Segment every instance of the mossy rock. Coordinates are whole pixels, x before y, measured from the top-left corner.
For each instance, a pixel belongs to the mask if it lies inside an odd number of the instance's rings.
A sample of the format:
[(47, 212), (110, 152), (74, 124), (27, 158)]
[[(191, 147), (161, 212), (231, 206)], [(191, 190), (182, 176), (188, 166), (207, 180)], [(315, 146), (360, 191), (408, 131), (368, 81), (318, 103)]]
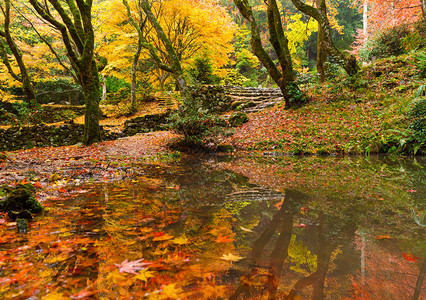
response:
[(232, 115), (231, 116), (228, 120), (229, 124), (234, 127), (239, 126), (249, 121), (249, 119), (246, 113), (241, 112), (237, 112)]
[(23, 185), (21, 184), (16, 186), (13, 190), (11, 190), (5, 200), (0, 202), (0, 211), (5, 212), (20, 211), (27, 210), (31, 213), (40, 213), (43, 209), (42, 205), (36, 200), (34, 196), (35, 188), (31, 184), (27, 184)]

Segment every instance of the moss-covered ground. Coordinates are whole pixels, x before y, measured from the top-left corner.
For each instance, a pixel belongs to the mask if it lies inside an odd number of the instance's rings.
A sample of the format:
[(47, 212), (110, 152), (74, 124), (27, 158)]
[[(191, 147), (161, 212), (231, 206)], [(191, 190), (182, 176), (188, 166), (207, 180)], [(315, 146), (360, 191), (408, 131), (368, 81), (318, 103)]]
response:
[(415, 66), (413, 57), (408, 55), (382, 60), (364, 67), (356, 77), (349, 77), (342, 73), (336, 72), (323, 84), (310, 80), (301, 86), (310, 99), (309, 104), (299, 109), (285, 110), (283, 104), (249, 116), (250, 121), (237, 129), (224, 140), (241, 150), (262, 150), (298, 153), (324, 154), (331, 153), (341, 154), (380, 153), (413, 153), (419, 150), (420, 145), (410, 142), (412, 133), (409, 129), (410, 119), (407, 114), (415, 93), (419, 86), (426, 84), (425, 80), (419, 79), (419, 71)]

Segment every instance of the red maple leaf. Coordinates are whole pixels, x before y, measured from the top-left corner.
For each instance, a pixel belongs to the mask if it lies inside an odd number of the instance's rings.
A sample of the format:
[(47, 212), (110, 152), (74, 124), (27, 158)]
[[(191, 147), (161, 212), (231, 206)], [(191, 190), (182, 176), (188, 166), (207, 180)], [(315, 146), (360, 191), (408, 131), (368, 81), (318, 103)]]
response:
[(222, 243), (234, 241), (234, 239), (233, 239), (228, 236), (218, 236), (216, 240), (216, 243)]
[(402, 253), (403, 257), (408, 261), (414, 262), (418, 260), (419, 258), (420, 260), (420, 258), (408, 253)]

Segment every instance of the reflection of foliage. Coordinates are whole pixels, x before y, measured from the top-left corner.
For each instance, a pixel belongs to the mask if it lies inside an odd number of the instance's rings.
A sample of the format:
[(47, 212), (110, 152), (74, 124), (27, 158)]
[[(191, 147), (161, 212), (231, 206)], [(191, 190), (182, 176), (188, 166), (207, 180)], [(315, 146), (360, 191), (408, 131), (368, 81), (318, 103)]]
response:
[(317, 256), (312, 253), (308, 249), (301, 241), (296, 240), (296, 235), (292, 235), (291, 242), (288, 250), (290, 259), (292, 264), (293, 264), (290, 268), (291, 270), (301, 274), (305, 276), (311, 274), (316, 270), (317, 266)]

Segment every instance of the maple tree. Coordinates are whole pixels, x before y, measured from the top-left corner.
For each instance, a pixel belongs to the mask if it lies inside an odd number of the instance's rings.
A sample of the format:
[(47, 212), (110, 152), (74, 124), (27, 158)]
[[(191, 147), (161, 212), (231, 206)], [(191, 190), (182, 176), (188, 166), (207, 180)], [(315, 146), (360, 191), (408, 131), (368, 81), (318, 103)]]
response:
[[(95, 47), (94, 32), (91, 13), (92, 7), (92, 0), (87, 1), (79, 0), (67, 2), (67, 10), (63, 4), (56, 0), (51, 0), (43, 5), (35, 0), (30, 0), (31, 4), (40, 16), (60, 32), (69, 58), (73, 69), (77, 75), (78, 81), (82, 88), (84, 97), (86, 110), (85, 115), (83, 143), (90, 144), (101, 141), (99, 123), (100, 115), (99, 102), (101, 97), (99, 76), (98, 71), (98, 66), (95, 60), (94, 47)], [(54, 15), (53, 12), (57, 12), (58, 16)]]
[[(0, 3), (0, 9), (3, 15), (3, 30), (0, 29), (0, 56), (10, 75), (16, 80), (22, 83), (23, 89), (27, 97), (27, 100), (30, 105), (32, 105), (36, 98), (34, 90), (28, 70), (23, 58), (23, 55), (16, 42), (11, 32), (11, 5), (10, 0), (5, 0), (4, 3)], [(19, 68), (20, 74), (16, 74), (8, 57), (8, 54), (6, 48), (6, 44), (12, 53)]]
[[(144, 74), (140, 76), (149, 77), (150, 84), (157, 80), (160, 84), (160, 89), (164, 90), (165, 83), (173, 73), (169, 52), (149, 21), (140, 3), (130, 1), (121, 3), (121, 1), (102, 3), (96, 8), (102, 12), (109, 7), (113, 8), (108, 16), (105, 26), (99, 31), (100, 39), (107, 41), (100, 44), (99, 52), (107, 58), (109, 63), (103, 73), (125, 79), (126, 81), (131, 82), (131, 77), (135, 72), (129, 72), (130, 68)], [(187, 71), (198, 57), (209, 57), (213, 64), (213, 72), (218, 73), (220, 68), (226, 64), (228, 60), (227, 55), (232, 47), (230, 43), (233, 37), (234, 28), (231, 21), (222, 8), (216, 5), (214, 1), (159, 1), (153, 3), (150, 8), (159, 25), (173, 48), (182, 70)], [(141, 50), (140, 59), (136, 59), (139, 47)], [(123, 33), (118, 36), (117, 32)]]

